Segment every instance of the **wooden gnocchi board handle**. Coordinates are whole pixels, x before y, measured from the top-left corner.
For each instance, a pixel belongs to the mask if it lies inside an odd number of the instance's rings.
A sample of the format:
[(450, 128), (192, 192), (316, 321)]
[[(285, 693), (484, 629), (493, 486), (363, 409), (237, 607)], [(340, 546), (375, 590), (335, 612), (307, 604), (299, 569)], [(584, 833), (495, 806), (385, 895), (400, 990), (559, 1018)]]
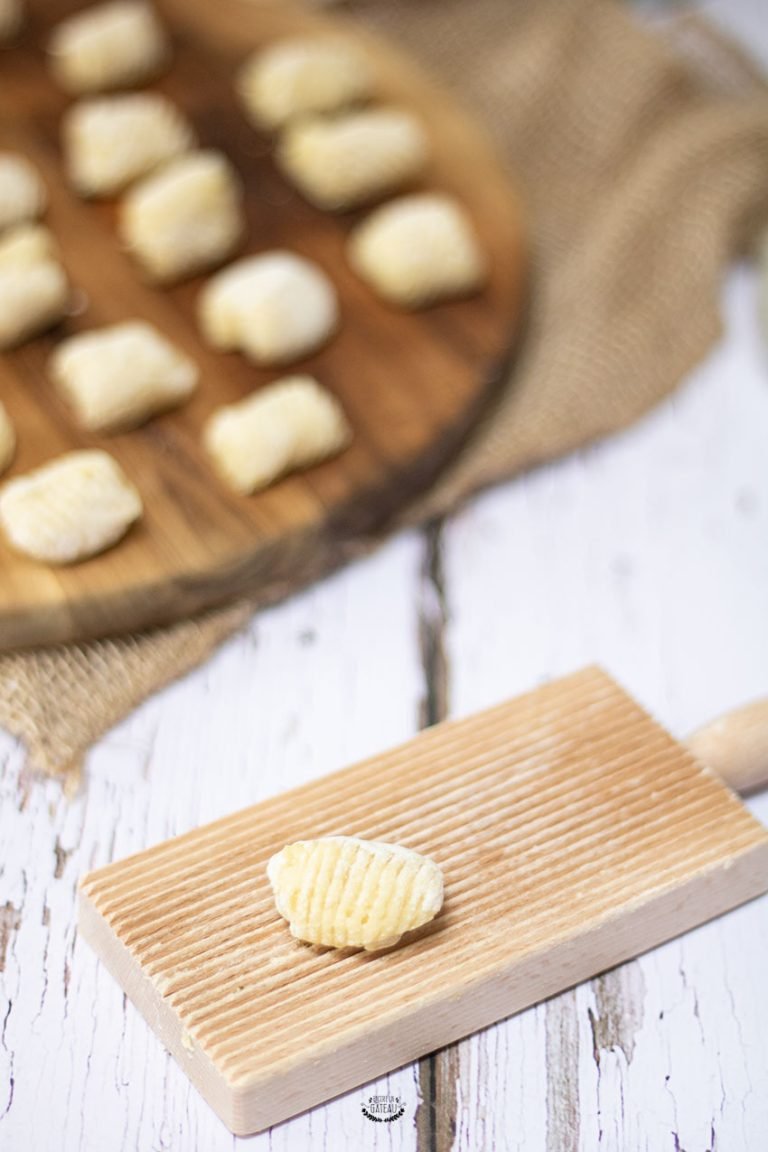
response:
[(768, 785), (768, 699), (759, 699), (736, 709), (699, 728), (686, 739), (686, 744), (695, 756), (714, 771), (736, 792), (746, 794)]
[[(262, 1130), (619, 963), (768, 890), (768, 833), (722, 782), (652, 720), (603, 671), (588, 669), (468, 719), (436, 726), (400, 747), (87, 875), (80, 888), (79, 922), (82, 933), (222, 1120), (238, 1135)], [(437, 920), (388, 953), (372, 954), (322, 950), (296, 942), (275, 910), (264, 869), (269, 856), (289, 842), (335, 833), (396, 842), (431, 856), (444, 870), (447, 900)]]
[[(20, 43), (3, 51), (0, 72), (0, 148), (20, 151), (38, 166), (50, 193), (46, 222), (57, 237), (79, 309), (55, 332), (0, 358), (0, 394), (18, 431), (19, 450), (9, 476), (18, 475), (69, 449), (98, 446), (110, 451), (142, 492), (146, 516), (115, 549), (70, 568), (52, 568), (16, 555), (0, 541), (0, 649), (115, 634), (177, 619), (248, 592), (266, 601), (308, 582), (354, 551), (359, 536), (376, 532), (439, 474), (496, 397), (520, 325), (524, 274), (522, 214), (516, 192), (482, 129), (436, 84), (394, 49), (353, 25), (288, 4), (258, 5), (235, 0), (158, 0), (156, 5), (174, 40), (173, 66), (152, 88), (163, 92), (190, 117), (202, 144), (225, 151), (244, 180), (248, 236), (241, 255), (285, 246), (315, 261), (331, 276), (340, 298), (342, 328), (328, 346), (290, 369), (312, 373), (341, 400), (353, 427), (354, 443), (343, 455), (249, 498), (235, 495), (214, 474), (199, 444), (202, 425), (216, 407), (242, 398), (282, 373), (258, 370), (237, 354), (219, 354), (203, 345), (194, 316), (202, 277), (165, 291), (145, 284), (116, 240), (114, 203), (83, 203), (67, 188), (59, 142), (60, 119), (69, 102), (47, 74), (44, 46), (54, 23), (83, 5), (77, 0), (29, 0), (30, 18)], [(332, 35), (354, 41), (371, 61), (378, 96), (413, 110), (424, 121), (434, 154), (421, 187), (451, 192), (464, 203), (491, 261), (490, 283), (480, 295), (411, 314), (383, 305), (350, 269), (344, 254), (346, 237), (362, 213), (334, 216), (310, 207), (281, 176), (272, 159), (272, 141), (250, 127), (233, 91), (236, 71), (249, 52), (287, 35)], [(132, 433), (105, 438), (79, 432), (47, 379), (46, 363), (57, 340), (74, 332), (134, 317), (152, 322), (200, 364), (201, 384), (191, 402)]]

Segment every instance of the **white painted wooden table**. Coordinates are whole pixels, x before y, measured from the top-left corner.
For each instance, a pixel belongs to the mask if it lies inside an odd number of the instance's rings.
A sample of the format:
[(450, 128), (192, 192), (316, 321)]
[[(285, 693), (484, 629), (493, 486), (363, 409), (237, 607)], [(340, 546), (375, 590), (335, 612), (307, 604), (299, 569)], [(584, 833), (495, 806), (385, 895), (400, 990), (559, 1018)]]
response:
[[(477, 499), (436, 533), (402, 534), (373, 557), (259, 617), (205, 667), (149, 702), (94, 749), (83, 794), (67, 801), (57, 785), (25, 777), (22, 750), (0, 733), (0, 1149), (4, 1152), (220, 1152), (225, 1149), (433, 1152), (456, 1150), (764, 1152), (768, 1142), (768, 897), (373, 1086), (368, 1086), (247, 1143), (231, 1138), (74, 932), (75, 887), (80, 873), (400, 741), (440, 714), (461, 715), (591, 661), (601, 662), (678, 735), (754, 695), (768, 694), (768, 358), (756, 332), (754, 274), (738, 268), (724, 294), (728, 328), (722, 345), (673, 399), (628, 433)], [(760, 2), (716, 0), (705, 8), (768, 44)], [(373, 1091), (402, 1096), (406, 1114), (393, 1124), (372, 1124), (360, 1107)], [(753, 810), (768, 823), (768, 793), (752, 801)]]

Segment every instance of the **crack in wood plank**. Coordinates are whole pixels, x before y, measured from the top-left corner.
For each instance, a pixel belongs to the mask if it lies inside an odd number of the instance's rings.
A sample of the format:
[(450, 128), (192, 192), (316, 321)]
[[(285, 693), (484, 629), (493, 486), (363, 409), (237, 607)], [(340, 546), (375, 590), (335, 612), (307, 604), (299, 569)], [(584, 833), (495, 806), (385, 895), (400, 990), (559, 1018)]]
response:
[[(424, 695), (421, 708), (420, 728), (428, 727), (446, 718), (449, 710), (449, 670), (445, 639), (447, 612), (442, 552), (442, 521), (436, 520), (427, 525), (424, 534), (424, 558), (421, 576), (419, 611), (419, 638), (424, 681)], [(415, 1119), (418, 1152), (450, 1152), (455, 1143), (458, 1120), (458, 1093), (457, 1086), (460, 1070), (458, 1045), (453, 1045), (418, 1061), (419, 1102)]]
[(72, 851), (71, 849), (64, 849), (61, 844), (59, 837), (57, 835), (54, 842), (54, 854), (55, 858), (54, 873), (54, 879), (60, 879), (63, 875), (67, 863)]
[(0, 973), (4, 972), (8, 950), (21, 924), (21, 912), (9, 899), (0, 908)]
[(417, 1139), (417, 1152), (450, 1152), (455, 1143), (457, 1131), (458, 1092), (457, 1087), (460, 1070), (458, 1045), (452, 1045), (421, 1060), (418, 1067), (419, 1102), (415, 1119)]
[(578, 1152), (580, 1144), (579, 1039), (579, 1028), (576, 990), (572, 990), (548, 1002), (545, 1007), (546, 1057), (546, 1135), (548, 1152)]
[(7, 1100), (0, 1116), (0, 1121), (9, 1114), (13, 1105), (15, 1089), (15, 1053), (6, 1045), (6, 1033), (9, 1019), (12, 1009), (12, 1002), (9, 998), (7, 1008), (0, 1026), (0, 1046), (8, 1055), (9, 1072), (8, 1079), (8, 1093)]
[(448, 660), (445, 645), (445, 629), (447, 622), (447, 612), (442, 552), (442, 521), (432, 521), (424, 531), (425, 550), (419, 590), (419, 639), (424, 681), (424, 696), (422, 702), (420, 718), (420, 729), (431, 726), (446, 718), (449, 710), (449, 683)]
[(418, 1061), (417, 1069), (418, 1103), (414, 1120), (416, 1132), (416, 1144), (417, 1152), (435, 1152), (435, 1080), (434, 1057), (430, 1055)]
[(596, 1010), (588, 1009), (593, 1041), (593, 1056), (599, 1072), (602, 1052), (621, 1050), (627, 1063), (631, 1064), (634, 1054), (637, 1035), (643, 1027), (645, 984), (641, 967), (636, 960), (601, 974), (592, 984), (596, 1002)]
[[(21, 927), (28, 889), (27, 874), (23, 869), (21, 875), (22, 894), (18, 907), (9, 900), (0, 908), (0, 974), (5, 973), (7, 959), (10, 954), (18, 964), (18, 958), (15, 954), (15, 947), (18, 933)], [(8, 1042), (8, 1029), (15, 1002), (13, 997), (9, 992), (0, 1028), (0, 1049), (6, 1054), (8, 1071), (7, 1082), (7, 1098), (0, 1114), (0, 1120), (4, 1119), (10, 1112), (14, 1102), (16, 1083), (16, 1053), (12, 1044)]]

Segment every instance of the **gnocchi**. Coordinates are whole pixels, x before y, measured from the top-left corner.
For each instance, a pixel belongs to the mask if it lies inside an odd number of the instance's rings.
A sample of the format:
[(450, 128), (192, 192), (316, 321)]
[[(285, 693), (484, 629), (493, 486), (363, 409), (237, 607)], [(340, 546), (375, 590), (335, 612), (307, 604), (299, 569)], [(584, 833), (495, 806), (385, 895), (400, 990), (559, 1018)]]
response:
[(406, 111), (384, 107), (353, 112), (332, 119), (320, 118), (308, 119), (289, 126), (279, 146), (278, 157), (281, 167), (309, 201), (324, 209), (337, 210), (353, 207), (397, 189), (423, 172), (429, 153), (426, 135), (418, 120)]
[(47, 202), (47, 191), (37, 171), (29, 161), (16, 153), (0, 152), (0, 232), (22, 223), (35, 221), (40, 218), (45, 210)]
[(354, 230), (348, 243), (348, 254), (352, 267), (385, 299), (406, 308), (418, 308), (439, 300), (465, 295), (480, 289), (487, 280), (488, 266), (471, 225), (460, 205), (449, 196), (424, 193), (399, 198), (376, 210)]
[(288, 921), (292, 936), (308, 943), (336, 948), (359, 948), (374, 951), (396, 945), (404, 933), (421, 927), (435, 918), (443, 905), (444, 887), (442, 871), (431, 859), (401, 846), (343, 836), (331, 836), (288, 845), (269, 859), (267, 871), (278, 912)]
[(190, 150), (195, 142), (191, 125), (171, 102), (159, 94), (135, 93), (124, 95), (93, 98), (74, 105), (64, 118), (63, 133), (64, 150), (70, 182), (83, 196), (107, 196), (120, 191), (139, 178), (145, 176), (164, 163)]
[(0, 268), (0, 349), (9, 349), (44, 331), (58, 322), (66, 313), (69, 301), (69, 289), (66, 276), (60, 265), (50, 258), (27, 264), (9, 265)]
[(196, 151), (177, 158), (156, 173), (146, 177), (126, 194), (120, 206), (119, 225), (122, 239), (148, 275), (154, 280), (165, 283), (178, 280), (215, 265), (227, 257), (241, 240), (244, 229), (241, 181), (225, 155), (215, 151)]
[(0, 400), (0, 475), (9, 467), (14, 455), (16, 444), (16, 438), (13, 426), (5, 408)]
[(12, 38), (20, 28), (23, 18), (23, 8), (21, 0), (0, 0), (0, 43), (6, 42)]
[(370, 97), (373, 81), (367, 61), (355, 47), (340, 40), (291, 39), (277, 42), (271, 47), (254, 53), (246, 62), (238, 78), (238, 89), (248, 114), (257, 126), (266, 129), (278, 129), (294, 118), (313, 113), (328, 113), (360, 102)]
[(55, 245), (52, 234), (44, 226), (36, 224), (23, 224), (10, 229), (0, 237), (0, 272), (5, 269), (23, 267), (55, 259)]
[(326, 341), (338, 325), (338, 305), (335, 290), (326, 275), (314, 264), (288, 251), (276, 250), (272, 252), (238, 261), (212, 278), (202, 291), (199, 304), (199, 322), (204, 335), (211, 345), (222, 350), (240, 349), (256, 363), (265, 365), (285, 363), (310, 353)]
[(70, 452), (29, 473), (7, 482), (0, 491), (0, 524), (10, 544), (21, 553), (52, 564), (67, 564), (88, 558), (110, 547), (123, 537), (131, 525), (141, 517), (143, 509), (139, 494), (110, 455), (100, 450)]
[(58, 346), (49, 363), (49, 373), (59, 391), (74, 411), (78, 425), (90, 431), (109, 432), (138, 426), (156, 413), (181, 404), (195, 389), (198, 378), (197, 366), (149, 324), (138, 321), (130, 321), (99, 330), (75, 335)]
[(53, 75), (63, 88), (72, 93), (87, 93), (135, 85), (151, 79), (160, 72), (169, 59), (170, 52), (168, 39), (152, 7), (143, 0), (108, 0), (108, 2), (78, 12), (57, 25), (48, 44)]
[(297, 376), (282, 379), (238, 403), (218, 409), (209, 419), (204, 430), (204, 445), (219, 474), (236, 491), (246, 494), (262, 489), (287, 472), (307, 467), (339, 453), (351, 440), (350, 428), (340, 404), (311, 377)]

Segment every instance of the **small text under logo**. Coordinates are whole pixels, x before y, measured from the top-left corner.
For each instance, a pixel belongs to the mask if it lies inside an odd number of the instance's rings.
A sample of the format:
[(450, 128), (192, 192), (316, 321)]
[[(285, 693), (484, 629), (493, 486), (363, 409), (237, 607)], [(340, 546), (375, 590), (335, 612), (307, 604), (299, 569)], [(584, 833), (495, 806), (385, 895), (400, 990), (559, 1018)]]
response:
[(401, 1097), (388, 1095), (376, 1095), (368, 1098), (361, 1106), (363, 1114), (367, 1119), (376, 1122), (392, 1122), (401, 1118), (405, 1112), (405, 1105)]

